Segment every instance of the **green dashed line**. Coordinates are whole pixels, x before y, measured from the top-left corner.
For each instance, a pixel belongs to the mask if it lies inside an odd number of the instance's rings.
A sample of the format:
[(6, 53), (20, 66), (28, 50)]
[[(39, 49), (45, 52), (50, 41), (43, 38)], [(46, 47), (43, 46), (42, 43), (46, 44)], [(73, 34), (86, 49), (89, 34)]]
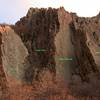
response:
[(34, 51), (39, 52), (43, 52), (48, 50), (42, 49), (37, 49)]
[(59, 58), (60, 61), (72, 61), (74, 59), (70, 58)]
[(100, 54), (100, 52), (96, 52), (96, 54)]
[[(60, 61), (72, 61), (74, 59), (70, 58), (66, 58), (60, 57), (61, 58), (56, 58)], [(37, 49), (34, 51), (39, 52), (44, 52), (48, 50), (44, 49)]]

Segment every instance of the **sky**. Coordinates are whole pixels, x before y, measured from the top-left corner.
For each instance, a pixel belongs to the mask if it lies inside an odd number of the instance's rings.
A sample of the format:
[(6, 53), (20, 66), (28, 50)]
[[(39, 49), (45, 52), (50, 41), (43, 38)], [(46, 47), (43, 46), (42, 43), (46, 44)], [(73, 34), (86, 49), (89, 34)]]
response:
[(58, 7), (62, 6), (67, 10), (65, 11), (72, 12), (78, 13), (77, 14), (78, 16), (89, 17), (90, 17), (94, 16), (98, 14), (100, 10), (100, 0), (0, 0), (0, 23), (4, 23), (13, 24), (18, 21), (21, 17), (25, 16), (27, 12), (30, 7), (47, 8), (47, 7), (60, 8)]

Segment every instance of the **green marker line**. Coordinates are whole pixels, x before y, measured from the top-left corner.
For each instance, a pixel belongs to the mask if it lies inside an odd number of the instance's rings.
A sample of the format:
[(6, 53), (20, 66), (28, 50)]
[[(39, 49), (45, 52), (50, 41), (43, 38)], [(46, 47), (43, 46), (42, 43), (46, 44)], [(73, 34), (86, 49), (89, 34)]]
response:
[(100, 52), (96, 52), (96, 54), (100, 54)]
[(60, 61), (72, 61), (72, 58), (59, 58)]
[(34, 51), (39, 52), (43, 52), (48, 50), (42, 49), (37, 49)]

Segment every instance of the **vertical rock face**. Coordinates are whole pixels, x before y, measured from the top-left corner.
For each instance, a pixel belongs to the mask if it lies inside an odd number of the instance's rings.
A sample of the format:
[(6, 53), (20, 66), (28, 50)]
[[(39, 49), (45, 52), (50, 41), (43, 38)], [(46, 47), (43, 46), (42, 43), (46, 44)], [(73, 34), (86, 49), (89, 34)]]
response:
[[(72, 87), (74, 91), (74, 88), (76, 87), (78, 91), (81, 90), (83, 91), (81, 92), (78, 92), (78, 94), (91, 95), (98, 95), (98, 94), (100, 91), (97, 89), (100, 88), (99, 83), (100, 83), (99, 74), (97, 76), (96, 74), (100, 72), (99, 66), (100, 64), (99, 59), (100, 61), (99, 55), (96, 55), (96, 50), (99, 51), (100, 49), (99, 45), (100, 41), (99, 42), (99, 37), (97, 35), (98, 33), (93, 33), (95, 29), (95, 31), (98, 31), (99, 30), (99, 26), (98, 28), (96, 27), (100, 25), (98, 24), (100, 23), (96, 23), (95, 25), (95, 21), (99, 22), (98, 21), (96, 17), (92, 18), (80, 18), (78, 17), (74, 14), (72, 14), (72, 22), (70, 23), (71, 33), (71, 37), (72, 35), (71, 39), (74, 47), (74, 52), (76, 60), (75, 63), (76, 68), (74, 69), (74, 73), (72, 78), (74, 81), (73, 80), (73, 84), (75, 80), (76, 81), (78, 81), (78, 76), (80, 76), (82, 81), (82, 82), (77, 83), (77, 82), (76, 83), (78, 84), (74, 87), (73, 85)], [(95, 34), (96, 38), (97, 37), (94, 41), (93, 34)], [(88, 83), (89, 84), (84, 84), (84, 81), (87, 81)], [(95, 93), (92, 91), (97, 91), (95, 90), (99, 91)], [(97, 48), (94, 47), (98, 46), (97, 47)], [(97, 86), (95, 85), (96, 83), (97, 85)], [(90, 43), (88, 42), (91, 41)], [(94, 53), (93, 51), (94, 49)], [(96, 57), (97, 56), (99, 57)], [(76, 93), (77, 95), (77, 92)]]
[[(15, 28), (17, 32), (21, 37), (23, 41), (23, 42), (27, 48), (29, 53), (29, 57), (28, 55), (27, 60), (30, 65), (30, 66), (26, 68), (25, 79), (31, 81), (32, 81), (33, 77), (38, 79), (38, 74), (43, 71), (45, 68), (49, 69), (51, 73), (56, 74), (55, 63), (54, 57), (56, 48), (55, 49), (54, 41), (56, 34), (57, 33), (59, 29), (59, 25), (57, 9), (51, 9), (53, 8), (45, 9), (33, 9), (31, 8), (28, 12), (27, 16), (23, 18), (18, 22), (16, 23)], [(35, 74), (36, 72), (37, 74)], [(28, 30), (25, 30), (26, 29)], [(39, 51), (41, 52), (38, 52)]]
[(77, 17), (75, 22), (77, 25), (76, 26), (77, 28), (82, 30), (84, 32), (82, 33), (86, 35), (86, 42), (87, 46), (90, 50), (92, 54), (93, 58), (95, 61), (95, 62), (97, 65), (99, 69), (100, 70), (99, 66), (100, 68), (100, 61), (99, 54), (96, 53), (100, 51), (100, 36), (99, 32), (100, 28), (99, 25), (100, 27), (100, 16), (98, 13), (98, 15), (92, 18), (79, 18)]
[[(86, 32), (85, 27), (82, 27), (82, 24), (78, 23), (78, 21), (81, 21), (81, 18), (77, 19), (79, 18), (75, 19), (73, 16), (73, 22), (70, 23), (72, 34), (72, 40), (74, 47), (74, 51), (76, 59), (76, 71), (77, 71), (76, 73), (80, 75), (83, 81), (86, 80), (88, 81), (88, 77), (87, 75), (92, 72), (94, 73), (99, 71), (92, 55), (89, 48), (88, 47), (86, 42), (87, 42)], [(83, 20), (85, 21), (84, 18)], [(77, 22), (75, 21), (78, 20)]]
[[(26, 59), (26, 67), (24, 79), (27, 81), (32, 82), (34, 78), (35, 79), (39, 79), (39, 76), (42, 71), (48, 68), (50, 72), (53, 73), (53, 78), (56, 74), (56, 76), (60, 76), (69, 83), (77, 84), (77, 86), (76, 87), (72, 86), (71, 86), (73, 90), (76, 90), (76, 88), (77, 87), (80, 91), (80, 88), (88, 87), (89, 84), (91, 89), (92, 85), (93, 87), (93, 83), (91, 86), (91, 81), (93, 81), (92, 77), (96, 76), (94, 75), (98, 73), (99, 73), (99, 57), (95, 57), (95, 56), (92, 51), (95, 47), (94, 45), (90, 46), (88, 42), (91, 37), (92, 39), (91, 34), (89, 37), (89, 33), (91, 32), (92, 27), (95, 27), (97, 31), (100, 27), (96, 27), (99, 26), (98, 17), (91, 18), (80, 18), (74, 14), (66, 12), (62, 6), (62, 8), (56, 9), (50, 9), (52, 8), (46, 9), (37, 9), (31, 8), (26, 16), (26, 17), (21, 18), (20, 21), (18, 21), (14, 27), (14, 30), (18, 33), (22, 40), (28, 50), (29, 54)], [(93, 41), (94, 44), (98, 46), (98, 52), (99, 50), (99, 38), (96, 34), (97, 32), (92, 33), (95, 35)], [(94, 22), (89, 21), (92, 20), (96, 21), (96, 26), (93, 24)], [(82, 90), (81, 94), (87, 90), (86, 88)], [(89, 82), (88, 85), (84, 85), (84, 82)], [(90, 89), (89, 93), (92, 90)], [(38, 51), (42, 51), (40, 52), (36, 52)]]
[[(93, 71), (93, 72), (97, 71), (96, 65), (88, 47), (87, 48), (86, 39), (86, 33), (85, 35), (82, 28), (76, 20), (78, 20), (78, 17), (74, 17), (74, 19), (71, 14), (65, 11), (64, 8), (56, 9), (48, 8), (50, 9), (38, 9), (30, 8), (30, 9), (27, 14), (26, 17), (21, 18), (21, 20), (17, 22), (15, 26), (15, 30), (19, 35), (24, 43), (27, 49), (28, 49), (29, 55), (26, 59), (25, 79), (28, 80), (30, 79), (32, 82), (32, 79), (37, 78), (38, 78), (38, 74), (45, 68), (49, 69), (51, 72), (56, 73), (56, 69), (58, 74), (60, 72), (64, 75), (62, 76), (66, 77), (69, 81), (72, 76), (73, 73), (79, 74), (81, 76), (82, 80), (85, 80), (86, 82), (89, 72)], [(62, 61), (58, 60), (61, 58), (70, 58), (73, 60), (71, 61)], [(39, 50), (41, 51), (41, 49), (45, 50), (41, 52), (36, 52)], [(79, 30), (76, 28), (77, 26), (79, 29)], [(34, 76), (33, 74), (34, 72)], [(67, 76), (66, 74), (67, 72)]]
[[(56, 63), (56, 70), (58, 74), (59, 76), (59, 74), (68, 82), (70, 81), (72, 74), (72, 69), (74, 61), (74, 52), (73, 50), (74, 48), (71, 41), (71, 30), (69, 24), (71, 23), (72, 19), (71, 15), (69, 15), (71, 14), (67, 12), (63, 9), (65, 8), (59, 8), (58, 13), (58, 17), (60, 25), (59, 32), (57, 32), (57, 35), (56, 35), (54, 43), (55, 43), (56, 49), (55, 59)], [(73, 59), (71, 60), (59, 60), (64, 58), (65, 59)]]
[(5, 26), (4, 29), (5, 30), (2, 34), (2, 41), (3, 41), (1, 49), (2, 53), (2, 62), (6, 73), (5, 74), (10, 77), (14, 77), (20, 80), (23, 76), (22, 72), (23, 74), (22, 68), (23, 70), (25, 60), (28, 55), (28, 52), (22, 41), (18, 35), (8, 26)]
[[(99, 86), (100, 81), (99, 77), (100, 65), (100, 36), (99, 32), (100, 28), (100, 15), (95, 16), (97, 17), (89, 18), (81, 18), (76, 15), (75, 14), (66, 12), (63, 7), (56, 9), (49, 8), (47, 9), (30, 8), (26, 16), (22, 18), (13, 26), (12, 27), (8, 26), (3, 26), (5, 25), (0, 26), (0, 46), (1, 44), (0, 51), (0, 83), (1, 87), (6, 89), (7, 91), (7, 82), (11, 85), (11, 79), (14, 79), (23, 83), (25, 82), (27, 86), (28, 83), (32, 85), (37, 80), (38, 82), (42, 81), (43, 76), (45, 81), (47, 77), (49, 81), (52, 76), (51, 81), (55, 81), (59, 76), (64, 80), (65, 84), (67, 84), (71, 94), (79, 96), (100, 96), (100, 84)], [(68, 99), (71, 100), (77, 100), (78, 98), (77, 97), (73, 99)], [(50, 74), (47, 76), (46, 72), (48, 72), (48, 70)], [(63, 100), (68, 100), (67, 96), (66, 99), (60, 99)], [(2, 79), (4, 80), (3, 85), (2, 84)], [(60, 87), (59, 85), (58, 88)], [(96, 91), (95, 93), (93, 92)], [(24, 99), (27, 100), (29, 99)], [(82, 99), (85, 100), (87, 99)]]

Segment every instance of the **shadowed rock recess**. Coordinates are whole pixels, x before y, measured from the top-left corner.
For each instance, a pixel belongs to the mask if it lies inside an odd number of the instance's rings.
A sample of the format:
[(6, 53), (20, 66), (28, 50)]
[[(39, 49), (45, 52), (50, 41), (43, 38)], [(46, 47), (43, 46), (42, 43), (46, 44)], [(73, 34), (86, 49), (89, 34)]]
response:
[(63, 7), (57, 9), (51, 8), (46, 9), (42, 8), (41, 9), (35, 8), (30, 8), (26, 16), (22, 18), (14, 25), (0, 25), (0, 100), (100, 100), (100, 13), (96, 16), (89, 18), (79, 17), (74, 13), (70, 13), (66, 11), (65, 11)]

